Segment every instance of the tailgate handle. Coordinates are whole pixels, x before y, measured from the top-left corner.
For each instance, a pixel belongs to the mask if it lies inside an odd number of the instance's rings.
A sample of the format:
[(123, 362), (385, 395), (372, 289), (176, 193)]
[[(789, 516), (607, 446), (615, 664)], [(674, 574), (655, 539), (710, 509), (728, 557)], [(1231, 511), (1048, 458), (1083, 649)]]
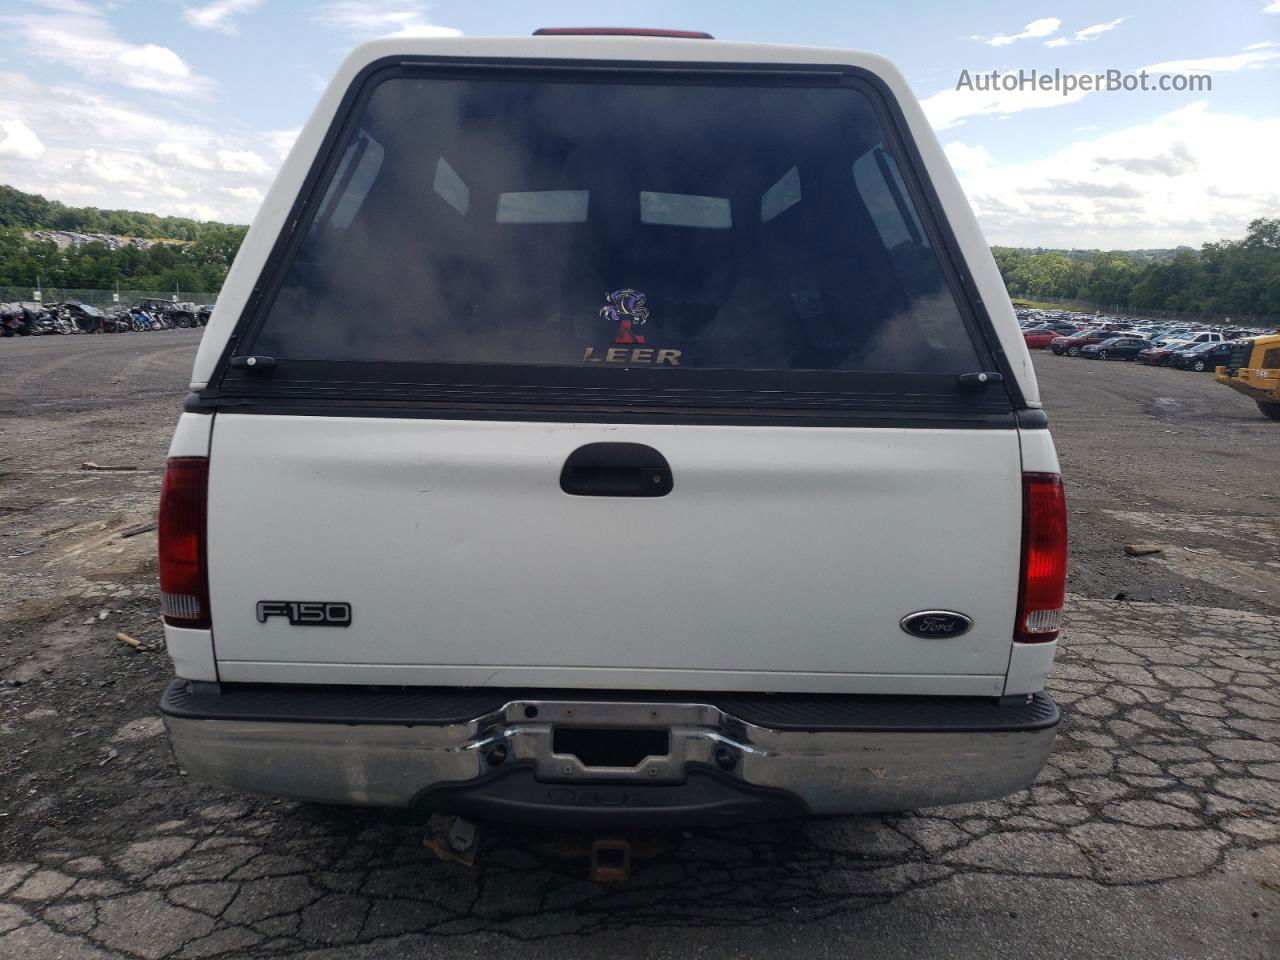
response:
[(669, 462), (655, 449), (644, 444), (613, 442), (584, 444), (566, 459), (560, 475), (561, 489), (567, 494), (578, 496), (617, 497), (658, 497), (667, 495), (673, 488), (673, 480)]

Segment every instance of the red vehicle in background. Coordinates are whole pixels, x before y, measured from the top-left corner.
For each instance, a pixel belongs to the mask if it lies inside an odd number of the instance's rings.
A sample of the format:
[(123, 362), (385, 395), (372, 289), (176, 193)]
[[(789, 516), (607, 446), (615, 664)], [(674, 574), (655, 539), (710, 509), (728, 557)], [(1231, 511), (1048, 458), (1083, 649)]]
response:
[(1074, 357), (1080, 356), (1083, 347), (1094, 345), (1115, 337), (1131, 337), (1142, 339), (1142, 335), (1133, 331), (1111, 326), (1106, 327), (1079, 331), (1075, 334), (1056, 338), (1050, 343), (1050, 347), (1054, 353), (1059, 355), (1064, 354)]
[(1051, 342), (1050, 347), (1054, 353), (1060, 355), (1079, 356), (1082, 348), (1087, 345), (1097, 344), (1116, 335), (1114, 332), (1099, 330), (1090, 330), (1088, 331), (1081, 331), (1074, 335), (1058, 337)]
[(1063, 335), (1060, 331), (1049, 328), (1035, 328), (1023, 331), (1024, 341), (1029, 349), (1041, 349), (1048, 348), (1053, 340)]
[(1154, 347), (1141, 351), (1136, 358), (1137, 362), (1148, 365), (1166, 366), (1170, 364), (1176, 351), (1187, 348), (1188, 344), (1184, 341), (1171, 341), (1167, 345), (1160, 347)]

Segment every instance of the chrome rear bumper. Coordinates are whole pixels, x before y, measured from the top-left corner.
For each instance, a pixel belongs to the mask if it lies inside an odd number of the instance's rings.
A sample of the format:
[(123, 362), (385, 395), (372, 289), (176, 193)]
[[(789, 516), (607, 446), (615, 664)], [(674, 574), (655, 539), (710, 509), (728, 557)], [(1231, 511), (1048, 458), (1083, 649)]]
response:
[[(441, 723), (339, 722), (282, 718), (211, 719), (173, 706), (167, 693), (162, 709), (176, 757), (192, 775), (235, 789), (308, 801), (394, 807), (423, 805), (500, 819), (535, 820), (610, 818), (635, 822), (879, 812), (995, 798), (1029, 785), (1048, 758), (1058, 719), (1056, 706), (1040, 693), (1034, 720), (1019, 730), (1000, 723), (986, 729), (967, 720), (948, 728), (945, 711), (933, 710), (917, 729), (870, 724), (863, 729), (820, 729), (835, 722), (822, 717), (803, 730), (804, 720), (788, 717), (785, 730), (750, 722), (714, 704), (676, 700), (554, 699), (531, 695), (508, 700), (498, 708), (468, 719)], [(667, 753), (619, 766), (586, 765), (575, 753), (556, 750), (556, 728), (602, 731), (607, 744), (609, 731), (665, 731)]]

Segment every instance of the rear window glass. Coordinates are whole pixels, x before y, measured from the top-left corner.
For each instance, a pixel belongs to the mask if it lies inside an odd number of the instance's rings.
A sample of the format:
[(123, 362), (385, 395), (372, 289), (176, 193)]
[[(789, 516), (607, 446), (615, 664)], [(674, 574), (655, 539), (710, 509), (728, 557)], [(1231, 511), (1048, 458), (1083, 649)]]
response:
[(547, 365), (644, 365), (656, 368), (957, 373), (979, 369), (974, 347), (872, 100), (858, 86), (755, 86), (724, 83), (543, 81), (394, 75), (380, 81), (363, 101), (317, 194), (321, 199), (287, 262), (251, 349), (257, 353), (300, 360)]

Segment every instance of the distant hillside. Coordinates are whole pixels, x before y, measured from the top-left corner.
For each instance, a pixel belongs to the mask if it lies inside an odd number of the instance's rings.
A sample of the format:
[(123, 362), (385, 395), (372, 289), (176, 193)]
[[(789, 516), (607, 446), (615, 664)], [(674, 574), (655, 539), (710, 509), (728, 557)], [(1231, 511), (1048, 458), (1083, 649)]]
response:
[(1186, 247), (1169, 250), (1114, 251), (995, 247), (991, 249), (1010, 294), (1078, 300), (1108, 307), (1271, 318), (1280, 318), (1280, 219), (1257, 219), (1249, 223), (1245, 238), (1204, 244), (1199, 251)]
[(179, 289), (212, 293), (217, 292), (248, 228), (241, 226), (131, 211), (73, 207), (0, 184), (0, 286), (61, 288), (114, 289), (118, 287), (155, 290)]
[[(1160, 263), (1173, 261), (1179, 253), (1185, 252), (1196, 253), (1193, 247), (1181, 246), (1176, 248), (1141, 249), (1118, 251), (1107, 251), (1113, 253), (1122, 253), (1131, 260), (1142, 263)], [(1028, 256), (1034, 256), (1047, 253), (1058, 254), (1076, 262), (1090, 262), (1105, 251), (1098, 249), (1070, 249), (1037, 247), (1033, 248), (1019, 247), (1017, 248), (1006, 248)]]
[(206, 232), (224, 230), (235, 225), (177, 217), (164, 217), (154, 214), (124, 210), (104, 210), (92, 207), (71, 207), (36, 194), (26, 193), (5, 185), (0, 185), (0, 226), (144, 238), (194, 241)]

